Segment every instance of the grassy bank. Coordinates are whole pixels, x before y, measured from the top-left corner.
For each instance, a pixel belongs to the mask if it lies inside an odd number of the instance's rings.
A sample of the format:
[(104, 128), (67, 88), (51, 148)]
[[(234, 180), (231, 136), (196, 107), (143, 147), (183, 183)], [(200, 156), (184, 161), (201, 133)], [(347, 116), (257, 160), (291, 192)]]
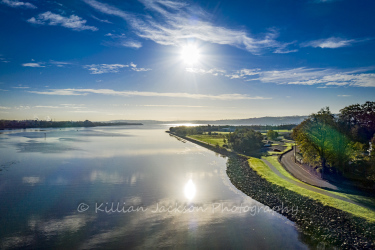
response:
[(203, 134), (201, 135), (189, 135), (189, 137), (194, 139), (197, 140), (205, 142), (214, 146), (219, 145), (221, 148), (224, 144), (224, 141), (223, 141), (225, 137), (224, 134), (213, 135)]
[[(369, 209), (337, 199), (321, 194), (299, 187), (277, 176), (262, 160), (255, 158), (250, 158), (248, 161), (250, 166), (263, 178), (272, 183), (312, 199), (318, 201), (324, 205), (339, 209), (359, 217), (365, 218), (367, 220), (371, 222), (375, 222), (375, 212)], [(275, 158), (271, 157), (265, 158), (274, 166), (284, 175), (289, 178), (293, 179), (300, 182), (300, 181), (293, 177), (286, 171), (282, 167)], [(336, 194), (339, 192), (333, 192)]]
[[(343, 249), (373, 249), (375, 246), (374, 242), (375, 238), (375, 224), (371, 218), (366, 218), (356, 216), (351, 213), (344, 211), (345, 205), (340, 209), (333, 207), (330, 200), (314, 199), (315, 195), (312, 191), (306, 193), (306, 189), (298, 190), (295, 185), (281, 182), (279, 178), (259, 159), (254, 158), (236, 157), (230, 157), (227, 163), (227, 174), (233, 184), (240, 190), (254, 199), (266, 205), (295, 222), (304, 233), (310, 235), (313, 240), (317, 243), (322, 242), (337, 246)], [(281, 206), (285, 208), (298, 208), (298, 213), (294, 213), (287, 210), (277, 211)]]
[[(345, 193), (337, 191), (328, 191), (327, 189), (327, 192), (349, 199), (357, 203), (366, 205), (366, 206), (375, 208), (375, 199), (374, 197), (370, 197), (358, 194), (353, 194)], [(271, 163), (281, 174), (288, 178), (301, 183), (304, 183), (290, 174), (290, 173), (283, 168), (277, 158), (277, 156), (269, 156), (265, 157), (262, 157)], [(368, 217), (372, 217), (375, 221), (375, 213), (373, 210), (369, 210), (371, 211)], [(361, 216), (357, 213), (352, 213), (358, 216)], [(312, 186), (310, 187), (317, 188), (313, 186)], [(351, 213), (353, 212), (349, 211), (347, 211)]]

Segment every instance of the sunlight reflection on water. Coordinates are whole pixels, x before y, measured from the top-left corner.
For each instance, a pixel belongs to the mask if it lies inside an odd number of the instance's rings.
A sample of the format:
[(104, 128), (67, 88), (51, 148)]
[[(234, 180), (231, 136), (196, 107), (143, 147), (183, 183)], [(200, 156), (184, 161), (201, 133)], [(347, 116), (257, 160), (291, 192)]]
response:
[(185, 196), (189, 201), (192, 200), (195, 196), (196, 192), (196, 188), (195, 185), (191, 179), (185, 184), (184, 191)]

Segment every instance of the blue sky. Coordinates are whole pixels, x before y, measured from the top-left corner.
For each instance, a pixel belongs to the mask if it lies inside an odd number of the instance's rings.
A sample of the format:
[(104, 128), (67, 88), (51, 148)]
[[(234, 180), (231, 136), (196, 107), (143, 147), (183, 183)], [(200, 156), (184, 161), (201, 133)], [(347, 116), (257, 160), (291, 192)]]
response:
[(0, 97), (0, 118), (4, 119), (103, 120), (125, 119), (130, 120), (149, 119), (160, 120), (215, 119), (227, 119), (269, 116), (307, 115), (328, 105), (334, 113), (347, 105), (374, 101), (375, 91), (375, 2), (370, 0), (347, 1), (343, 0), (255, 1), (229, 1), (113, 0), (40, 1), (34, 0), (0, 0)]

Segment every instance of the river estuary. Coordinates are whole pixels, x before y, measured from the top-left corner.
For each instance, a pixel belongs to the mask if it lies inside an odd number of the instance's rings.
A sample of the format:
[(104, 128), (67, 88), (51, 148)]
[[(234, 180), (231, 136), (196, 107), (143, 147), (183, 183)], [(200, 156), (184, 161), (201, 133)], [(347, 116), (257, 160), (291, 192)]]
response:
[(309, 249), (308, 242), (297, 229), (294, 223), (240, 192), (232, 185), (226, 174), (226, 159), (206, 149), (189, 142), (182, 142), (164, 132), (169, 127), (165, 125), (152, 126), (138, 126), (47, 129), (33, 129), (5, 131), (0, 135), (0, 249), (27, 248), (58, 249), (129, 248), (139, 249), (160, 247), (165, 248), (194, 248)]

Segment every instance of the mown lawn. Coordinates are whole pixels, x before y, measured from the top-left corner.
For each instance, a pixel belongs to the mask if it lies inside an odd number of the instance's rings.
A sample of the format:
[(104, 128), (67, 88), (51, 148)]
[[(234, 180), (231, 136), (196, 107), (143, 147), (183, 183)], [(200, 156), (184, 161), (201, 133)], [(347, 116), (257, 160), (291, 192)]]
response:
[[(260, 159), (251, 157), (248, 161), (250, 166), (262, 177), (268, 181), (275, 184), (302, 195), (318, 201), (325, 205), (333, 207), (363, 218), (367, 219), (368, 221), (375, 222), (375, 212), (369, 209), (353, 204), (324, 195), (302, 188), (291, 183), (285, 180), (280, 178)], [(270, 159), (271, 164), (273, 165), (284, 175), (291, 178), (297, 180), (284, 170), (285, 171), (280, 171), (282, 167), (277, 165), (274, 160)], [(335, 194), (339, 194), (336, 191)]]
[(209, 135), (203, 134), (201, 135), (191, 135), (187, 136), (190, 137), (194, 139), (202, 141), (213, 145), (219, 145), (221, 148), (224, 144), (224, 143), (223, 139), (225, 138), (224, 135), (221, 134), (217, 135)]

